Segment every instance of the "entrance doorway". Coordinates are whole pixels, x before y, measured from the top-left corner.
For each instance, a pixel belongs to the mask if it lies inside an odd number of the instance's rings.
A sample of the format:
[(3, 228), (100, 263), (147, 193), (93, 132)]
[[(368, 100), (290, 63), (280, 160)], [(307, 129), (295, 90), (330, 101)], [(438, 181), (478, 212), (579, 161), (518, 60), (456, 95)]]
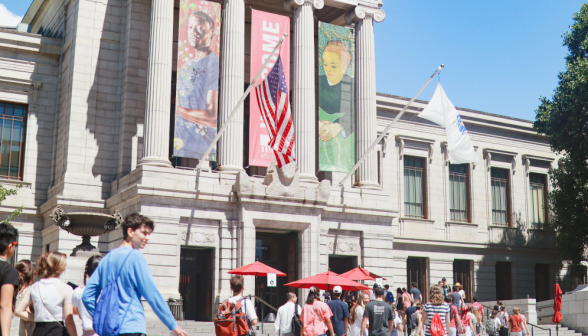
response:
[(411, 285), (413, 282), (417, 284), (417, 288), (419, 289), (423, 298), (428, 298), (427, 289), (427, 259), (425, 258), (409, 257), (407, 260), (407, 291), (410, 291)]
[[(286, 303), (287, 299), (286, 296), (288, 292), (292, 292), (297, 293), (296, 288), (283, 285), (296, 280), (298, 275), (298, 232), (256, 231), (256, 251), (255, 260), (263, 263), (287, 274), (285, 277), (277, 277), (277, 287), (267, 287), (267, 278), (259, 276), (256, 278), (255, 291), (255, 295), (276, 308)], [(256, 308), (258, 313), (261, 313), (260, 320), (264, 318), (271, 311), (260, 302), (256, 301)], [(299, 302), (303, 299), (299, 298)]]
[(212, 321), (212, 296), (213, 292), (212, 288), (213, 274), (212, 270), (214, 261), (212, 248), (204, 248), (182, 247), (180, 258), (180, 278), (179, 291), (183, 300), (183, 311), (185, 320), (206, 321)]
[(466, 295), (465, 302), (472, 302), (472, 293), (471, 268), (470, 266), (472, 261), (468, 260), (460, 260), (456, 259), (453, 263), (453, 271), (454, 283), (460, 283)]
[(329, 255), (329, 270), (340, 275), (351, 270), (357, 266), (357, 258), (358, 257), (354, 256)]
[(496, 282), (496, 300), (512, 300), (512, 266), (511, 262), (496, 262), (495, 270)]

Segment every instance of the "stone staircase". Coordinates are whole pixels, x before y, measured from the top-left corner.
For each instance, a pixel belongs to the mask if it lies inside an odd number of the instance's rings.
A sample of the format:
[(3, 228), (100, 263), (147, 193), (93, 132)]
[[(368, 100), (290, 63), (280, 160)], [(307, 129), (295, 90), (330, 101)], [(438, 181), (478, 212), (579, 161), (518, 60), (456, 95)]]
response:
[[(581, 336), (583, 335), (565, 327), (559, 327), (559, 332), (556, 332), (556, 326), (553, 324), (544, 324), (537, 327), (529, 325), (530, 336)], [(178, 324), (192, 336), (215, 336), (214, 326), (212, 322), (182, 321), (178, 321)], [(159, 321), (147, 321), (147, 336), (163, 336), (174, 335)], [(255, 326), (256, 336), (273, 336), (273, 323), (265, 323), (263, 333), (261, 325)], [(403, 332), (399, 332), (399, 336), (405, 336)]]

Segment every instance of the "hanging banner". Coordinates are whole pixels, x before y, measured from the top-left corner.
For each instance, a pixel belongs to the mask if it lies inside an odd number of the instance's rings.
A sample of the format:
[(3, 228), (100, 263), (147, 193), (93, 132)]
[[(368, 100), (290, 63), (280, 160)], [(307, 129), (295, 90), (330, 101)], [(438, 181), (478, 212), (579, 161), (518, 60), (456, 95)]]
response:
[(355, 163), (355, 142), (354, 65), (354, 48), (355, 44), (354, 33), (352, 29), (319, 22), (319, 45), (318, 49), (319, 75), (319, 122), (318, 126), (319, 138), (318, 144), (319, 158), (319, 171), (349, 172)]
[[(251, 38), (250, 82), (252, 81), (285, 32), (290, 34), (290, 21), (289, 17), (264, 12), (252, 9)], [(269, 144), (270, 136), (262, 117), (255, 89), (250, 92), (250, 118), (249, 141), (249, 165), (253, 166), (268, 167), (274, 158), (274, 154)], [(290, 41), (288, 36), (282, 43), (279, 49), (287, 86), (290, 87), (289, 83), (290, 75)], [(267, 75), (274, 65), (279, 53), (276, 53), (262, 73), (261, 77), (255, 85), (259, 84)]]
[[(173, 155), (177, 157), (183, 157), (201, 159), (204, 153), (216, 135), (217, 131), (218, 101), (219, 73), (219, 43), (221, 23), (221, 4), (202, 0), (180, 0), (178, 46), (175, 121)], [(207, 159), (216, 162), (216, 147)]]

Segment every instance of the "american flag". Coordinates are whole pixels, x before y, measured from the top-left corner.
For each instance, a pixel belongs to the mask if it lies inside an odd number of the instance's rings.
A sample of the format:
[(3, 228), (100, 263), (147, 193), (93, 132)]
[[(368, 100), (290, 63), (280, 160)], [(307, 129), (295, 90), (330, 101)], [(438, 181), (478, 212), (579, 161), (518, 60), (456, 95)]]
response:
[(276, 63), (266, 77), (255, 89), (262, 116), (269, 132), (271, 138), (269, 145), (274, 152), (279, 167), (289, 163), (295, 161), (295, 137), (289, 100), (288, 88), (284, 74), (281, 58), (278, 56)]

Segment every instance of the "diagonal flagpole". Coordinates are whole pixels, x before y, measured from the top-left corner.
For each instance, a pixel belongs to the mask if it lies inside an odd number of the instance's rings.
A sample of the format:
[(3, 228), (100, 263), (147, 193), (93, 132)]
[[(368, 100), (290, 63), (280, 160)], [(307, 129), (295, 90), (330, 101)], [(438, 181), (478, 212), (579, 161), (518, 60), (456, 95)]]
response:
[(384, 130), (381, 134), (372, 144), (366, 151), (346, 176), (339, 182), (339, 186), (343, 187), (345, 182), (356, 170), (367, 156), (377, 145), (388, 133), (390, 129), (391, 129), (404, 113), (405, 111), (414, 101), (426, 87), (434, 77), (438, 73), (444, 68), (444, 64), (441, 64), (433, 74), (421, 88), (416, 94), (404, 107), (400, 112), (394, 119)]
[(203, 163), (208, 161), (207, 159), (209, 155), (216, 143), (222, 135), (225, 130), (230, 122), (234, 117), (240, 106), (241, 106), (259, 78), (276, 51), (277, 51), (281, 44), (288, 35), (289, 34), (285, 33), (284, 34), (274, 48), (258, 72), (254, 79), (250, 84), (234, 108), (231, 113), (225, 121), (222, 127), (218, 130), (217, 134), (207, 149), (195, 170), (201, 171)]

